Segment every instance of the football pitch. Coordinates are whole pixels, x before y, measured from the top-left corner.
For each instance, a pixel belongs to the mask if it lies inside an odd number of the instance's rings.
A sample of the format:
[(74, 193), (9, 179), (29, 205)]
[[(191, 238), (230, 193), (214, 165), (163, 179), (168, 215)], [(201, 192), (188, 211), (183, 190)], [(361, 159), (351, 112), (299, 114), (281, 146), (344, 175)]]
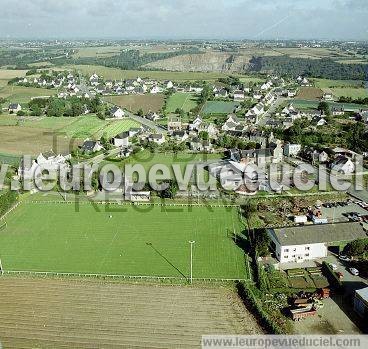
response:
[(236, 208), (177, 207), (114, 205), (93, 205), (89, 203), (80, 204), (79, 209), (72, 203), (23, 203), (6, 217), (7, 225), (0, 233), (0, 257), (5, 271), (32, 271), (141, 276), (158, 276), (187, 278), (190, 273), (190, 239), (195, 241), (193, 253), (193, 278), (210, 278), (241, 279), (245, 278), (244, 257), (243, 251), (232, 241), (231, 234), (242, 230), (243, 226), (239, 220)]

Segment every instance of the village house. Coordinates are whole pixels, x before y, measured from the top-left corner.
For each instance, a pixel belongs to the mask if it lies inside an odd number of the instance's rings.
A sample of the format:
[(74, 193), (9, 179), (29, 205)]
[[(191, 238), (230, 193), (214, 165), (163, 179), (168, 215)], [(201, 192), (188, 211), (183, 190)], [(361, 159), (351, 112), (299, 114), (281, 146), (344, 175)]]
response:
[(86, 139), (81, 147), (82, 152), (86, 153), (88, 154), (97, 152), (102, 150), (103, 148), (103, 147), (99, 141), (87, 140)]
[(192, 151), (199, 152), (204, 152), (209, 153), (213, 151), (213, 146), (211, 142), (207, 140), (202, 140), (198, 138), (193, 138), (190, 142), (190, 148)]
[(180, 118), (176, 117), (172, 117), (168, 122), (168, 131), (170, 132), (177, 131), (181, 131), (182, 129), (182, 123)]
[(198, 131), (198, 130), (200, 126), (203, 122), (203, 121), (198, 115), (195, 120), (189, 124), (189, 130), (192, 131)]
[(161, 118), (160, 117), (157, 113), (153, 112), (149, 112), (145, 117), (147, 119), (151, 121), (157, 121)]
[(114, 137), (113, 136), (112, 142), (115, 147), (129, 147), (131, 144), (129, 139), (130, 137), (129, 135), (129, 131), (127, 131), (119, 134)]
[(345, 109), (342, 107), (333, 107), (331, 111), (333, 116), (340, 116), (345, 114)]
[(219, 132), (216, 126), (212, 123), (201, 123), (198, 128), (198, 132), (206, 132), (208, 135), (210, 139), (216, 139), (219, 133)]
[(238, 125), (240, 125), (239, 119), (234, 114), (230, 114), (229, 116), (228, 114), (228, 118), (222, 127), (223, 132), (224, 131), (235, 130)]
[(162, 134), (150, 134), (148, 137), (148, 141), (151, 142), (155, 143), (159, 145), (162, 145), (165, 141), (165, 136)]
[(327, 257), (328, 249), (334, 248), (340, 252), (346, 244), (354, 240), (367, 238), (366, 232), (360, 223), (352, 222), (347, 223), (330, 224), (316, 225), (309, 225), (293, 227), (278, 228), (266, 229), (271, 241), (270, 246), (274, 253), (276, 258), (282, 263), (299, 262), (301, 263), (305, 261), (318, 259)]
[(288, 143), (284, 145), (284, 155), (288, 157), (293, 157), (298, 156), (301, 151), (301, 147), (302, 148), (300, 144), (294, 144)]
[(185, 141), (189, 138), (189, 135), (184, 131), (173, 131), (171, 137), (177, 142), (181, 143)]
[(22, 108), (20, 104), (18, 103), (12, 103), (14, 104), (10, 104), (8, 108), (9, 113), (13, 113), (15, 114), (22, 110)]
[(350, 174), (354, 173), (355, 169), (355, 165), (350, 158), (349, 158), (342, 156), (340, 157), (339, 157), (332, 163), (331, 168), (332, 171), (337, 172), (343, 174)]
[(243, 101), (245, 97), (244, 91), (240, 90), (235, 90), (233, 93), (234, 102), (235, 101)]
[(116, 118), (123, 118), (125, 116), (125, 112), (120, 108), (116, 106), (115, 106), (111, 109), (110, 113), (111, 117)]
[(324, 93), (322, 99), (326, 101), (333, 101), (333, 94), (331, 93)]
[(214, 94), (215, 92), (215, 98), (227, 98), (228, 94), (228, 91), (226, 89), (222, 88), (220, 89), (215, 89)]

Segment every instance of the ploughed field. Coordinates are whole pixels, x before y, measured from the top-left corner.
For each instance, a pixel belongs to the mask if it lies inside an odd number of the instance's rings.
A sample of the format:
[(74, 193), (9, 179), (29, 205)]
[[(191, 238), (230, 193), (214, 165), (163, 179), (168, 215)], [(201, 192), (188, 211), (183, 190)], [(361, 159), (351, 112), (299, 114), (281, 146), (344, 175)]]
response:
[(231, 290), (223, 288), (136, 285), (123, 283), (113, 283), (93, 281), (28, 278), (18, 278), (2, 277), (0, 281), (0, 295), (3, 300), (0, 304), (0, 338), (2, 347), (15, 349), (24, 348), (60, 349), (65, 348), (155, 348), (200, 348), (201, 334), (258, 334), (262, 333), (253, 316), (245, 309), (237, 295)]
[(190, 273), (190, 253), (189, 240), (196, 240), (193, 255), (193, 278), (245, 279), (245, 263), (243, 251), (232, 241), (232, 233), (241, 231), (244, 227), (240, 222), (236, 208), (177, 207), (114, 205), (93, 205), (89, 203), (81, 203), (78, 209), (73, 203), (35, 202), (37, 203), (23, 203), (6, 217), (7, 225), (0, 232), (0, 253), (4, 270), (9, 271), (31, 271), (121, 275), (134, 276), (155, 276), (188, 278)]

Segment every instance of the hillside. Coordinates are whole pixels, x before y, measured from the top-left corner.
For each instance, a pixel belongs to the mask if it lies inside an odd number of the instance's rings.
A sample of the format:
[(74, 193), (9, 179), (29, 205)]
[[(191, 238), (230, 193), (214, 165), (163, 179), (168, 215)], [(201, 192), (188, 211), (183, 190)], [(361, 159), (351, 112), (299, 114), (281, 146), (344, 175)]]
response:
[(144, 65), (144, 68), (177, 71), (195, 71), (204, 72), (208, 71), (225, 72), (244, 72), (247, 70), (251, 56), (219, 52), (207, 52), (200, 54), (186, 54), (161, 60)]

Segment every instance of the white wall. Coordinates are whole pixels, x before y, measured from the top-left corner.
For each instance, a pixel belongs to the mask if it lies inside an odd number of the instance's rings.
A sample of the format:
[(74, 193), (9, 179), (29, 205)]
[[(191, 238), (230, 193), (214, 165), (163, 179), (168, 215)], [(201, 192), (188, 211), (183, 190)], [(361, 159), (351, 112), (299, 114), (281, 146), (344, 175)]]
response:
[(323, 243), (319, 243), (299, 245), (280, 246), (277, 240), (272, 233), (269, 233), (271, 240), (275, 243), (276, 247), (275, 249), (276, 257), (281, 263), (294, 262), (302, 262), (308, 260), (310, 260), (327, 257), (327, 253), (328, 251), (327, 246)]

